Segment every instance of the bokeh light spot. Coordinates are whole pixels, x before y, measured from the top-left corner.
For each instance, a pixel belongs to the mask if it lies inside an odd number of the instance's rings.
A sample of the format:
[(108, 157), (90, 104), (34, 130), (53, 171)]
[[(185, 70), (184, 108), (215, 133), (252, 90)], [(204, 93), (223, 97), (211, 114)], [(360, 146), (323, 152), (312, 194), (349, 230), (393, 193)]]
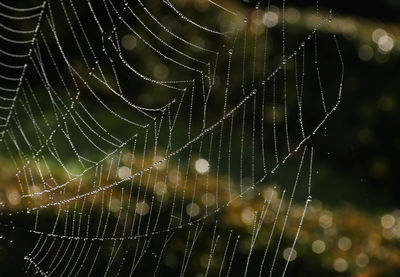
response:
[(387, 214), (381, 217), (381, 224), (383, 228), (388, 229), (392, 228), (395, 224), (395, 219), (392, 215), (388, 214)]
[(137, 41), (135, 37), (133, 35), (127, 34), (128, 35), (124, 35), (121, 40), (122, 47), (127, 50), (132, 50), (136, 47), (137, 43)]
[(312, 251), (316, 253), (316, 254), (320, 254), (324, 252), (326, 249), (326, 245), (324, 241), (320, 240), (315, 240), (312, 244)]
[(203, 174), (207, 173), (209, 170), (210, 166), (208, 161), (204, 159), (201, 158), (201, 159), (196, 160), (195, 164), (195, 168), (198, 173)]
[(333, 267), (336, 271), (341, 272), (342, 272), (346, 271), (348, 267), (348, 263), (345, 259), (341, 258), (338, 258), (334, 260)]
[(290, 247), (291, 248), (288, 248), (284, 249), (283, 254), (284, 259), (288, 261), (292, 261), (296, 259), (297, 255), (297, 254), (296, 250)]

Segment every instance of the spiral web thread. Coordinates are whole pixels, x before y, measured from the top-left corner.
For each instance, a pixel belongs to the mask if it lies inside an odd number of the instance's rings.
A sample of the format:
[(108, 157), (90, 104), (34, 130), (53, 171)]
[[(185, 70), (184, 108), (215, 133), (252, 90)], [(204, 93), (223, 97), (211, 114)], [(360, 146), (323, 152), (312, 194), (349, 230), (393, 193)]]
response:
[[(1, 155), (11, 161), (15, 184), (12, 194), (24, 207), (1, 212), (1, 227), (21, 232), (36, 242), (25, 250), (25, 273), (46, 276), (136, 276), (163, 275), (166, 271), (181, 276), (225, 276), (285, 276), (311, 199), (312, 165), (315, 147), (311, 142), (313, 137), (326, 131), (326, 123), (335, 112), (341, 98), (344, 67), (337, 39), (334, 35), (330, 37), (331, 61), (318, 58), (318, 29), (332, 21), (331, 14), (320, 21), (309, 35), (294, 48), (290, 46), (285, 17), (286, 0), (280, 1), (280, 27), (270, 28), (261, 23), (272, 7), (270, 1), (252, 6), (254, 16), (248, 19), (231, 5), (204, 0), (212, 11), (194, 13), (167, 0), (152, 3), (140, 0), (124, 1), (62, 0), (44, 2), (28, 8), (14, 7), (13, 2), (1, 4), (1, 64), (0, 125)], [(232, 209), (242, 209), (249, 200), (259, 204), (246, 215), (250, 222), (247, 235), (224, 220), (223, 214)], [(289, 184), (265, 192), (262, 188), (270, 177), (289, 166), (297, 166)], [(336, 65), (338, 86), (332, 90), (324, 89), (320, 63)], [(278, 63), (272, 61), (270, 46), (273, 29), (278, 31), (282, 49)], [(290, 217), (296, 194), (304, 195), (299, 218)], [(319, 118), (307, 118), (306, 102), (321, 112)], [(210, 47), (187, 35), (208, 36), (214, 40)], [(212, 26), (205, 18), (221, 14), (220, 25)], [(146, 105), (137, 100), (147, 94), (158, 99)], [(168, 266), (163, 261), (173, 253), (176, 261)], [(203, 252), (203, 267), (192, 257)], [(307, 81), (317, 85), (315, 90), (305, 89)], [(290, 251), (285, 260), (281, 255), (286, 246)], [(289, 229), (293, 235), (290, 240), (285, 236)], [(24, 225), (18, 224), (18, 218), (24, 218)], [(247, 242), (246, 251), (240, 246)]]

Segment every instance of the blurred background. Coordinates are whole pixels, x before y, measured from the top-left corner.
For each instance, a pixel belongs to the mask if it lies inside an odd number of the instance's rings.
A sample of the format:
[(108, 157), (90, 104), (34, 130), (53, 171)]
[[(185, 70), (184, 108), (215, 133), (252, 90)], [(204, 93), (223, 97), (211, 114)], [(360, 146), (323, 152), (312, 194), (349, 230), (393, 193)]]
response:
[[(397, 159), (400, 152), (399, 110), (400, 88), (400, 1), (390, 0), (376, 2), (338, 1), (299, 1), (291, 0), (286, 2), (285, 24), (288, 49), (293, 48), (309, 34), (323, 17), (332, 15), (332, 22), (321, 26), (318, 31), (320, 45), (319, 49), (324, 85), (328, 90), (339, 85), (338, 77), (339, 65), (329, 63), (332, 34), (336, 34), (345, 66), (342, 100), (337, 110), (329, 120), (325, 131), (313, 140), (316, 150), (313, 163), (312, 195), (313, 199), (307, 212), (296, 249), (290, 256), (289, 276), (400, 276), (400, 169)], [(3, 217), (9, 211), (16, 211), (41, 202), (36, 199), (34, 204), (21, 201), (15, 177), (15, 167), (3, 146), (0, 153), (0, 200), (4, 204), (0, 237), (0, 259), (4, 276), (20, 276), (13, 273), (23, 268), (23, 250), (21, 245), (34, 245), (35, 241), (22, 231), (12, 232), (7, 226), (9, 221)], [(272, 1), (268, 11), (264, 11), (266, 5), (261, 2), (258, 12), (255, 8), (258, 1), (218, 0), (219, 4), (248, 18), (247, 40), (251, 46), (256, 35), (260, 37), (259, 42), (261, 52), (265, 27), (271, 31), (269, 51), (270, 69), (280, 62), (282, 42), (282, 1)], [(159, 58), (126, 29), (118, 33), (124, 53), (143, 71), (148, 71), (154, 78), (167, 80), (188, 77), (166, 63), (160, 63)], [(254, 219), (253, 212), (263, 204), (257, 197), (250, 195), (223, 210), (221, 217), (224, 224), (218, 227), (223, 233), (233, 229), (242, 234), (251, 234)], [(205, 0), (172, 0), (173, 4), (187, 16), (206, 26), (220, 26), (221, 31), (228, 29), (235, 23), (226, 19), (225, 12)], [(160, 20), (165, 26), (178, 31), (190, 41), (206, 48), (215, 49), (226, 42), (206, 33), (193, 33), (190, 28), (182, 28), (171, 14), (164, 14), (163, 6), (155, 1), (144, 4), (156, 14), (160, 13)], [(138, 92), (133, 97), (134, 102), (142, 106), (162, 106), (168, 99), (165, 88), (153, 88), (144, 83), (136, 82), (121, 85), (128, 87), (133, 85)], [(295, 175), (297, 168), (289, 164), (278, 176), (260, 185), (258, 190), (267, 200), (273, 190), (277, 192), (276, 205), (284, 187), (285, 175)], [(177, 255), (184, 247), (184, 237), (177, 237), (176, 247), (166, 254), (162, 261), (164, 269), (159, 271), (160, 275), (176, 274)], [(219, 118), (223, 97), (217, 94), (210, 97), (209, 122)], [(199, 262), (190, 269), (194, 271), (207, 267), (208, 255), (203, 255), (200, 248), (193, 258)], [(98, 113), (98, 117), (112, 130), (128, 137), (133, 135)], [(231, 91), (240, 91), (241, 70), (232, 70)], [(303, 203), (297, 198), (290, 216), (294, 220), (301, 218)], [(226, 74), (227, 55), (221, 55), (218, 62), (222, 69), (217, 69), (217, 76)], [(179, 145), (185, 143), (187, 129), (176, 130), (175, 140)], [(81, 71), (86, 71), (78, 53), (71, 50), (76, 68)], [(18, 215), (12, 220), (22, 225), (33, 220), (28, 215)], [(308, 99), (309, 118), (318, 117), (311, 107), (322, 105)], [(62, 45), (67, 44), (70, 38), (66, 31), (58, 27)], [(295, 237), (297, 229), (293, 226), (284, 234), (288, 242)], [(258, 258), (262, 257), (262, 245), (268, 238), (266, 233), (254, 254)], [(240, 67), (242, 56), (238, 54), (232, 57), (233, 68)], [(118, 105), (118, 99), (104, 94), (107, 103)], [(157, 187), (154, 192), (159, 196), (164, 195), (165, 187)], [(203, 169), (195, 167), (189, 178), (194, 178)], [(224, 91), (222, 76), (219, 85), (217, 79), (216, 90)], [(201, 120), (195, 117), (193, 129), (200, 128)], [(283, 261), (289, 259), (288, 247), (282, 252)], [(26, 6), (29, 1), (12, 1), (17, 6)], [(55, 177), (63, 179), (61, 171), (54, 167)], [(246, 47), (247, 55), (252, 58), (254, 48)], [(246, 72), (246, 79), (251, 80), (251, 64)], [(56, 210), (43, 215), (44, 219), (53, 217)], [(264, 221), (271, 225), (275, 220), (270, 215)], [(173, 192), (170, 187), (169, 198), (166, 203), (171, 204)], [(129, 111), (120, 107), (119, 113), (129, 115)], [(238, 246), (245, 253), (249, 243)], [(204, 194), (198, 194), (198, 201), (204, 203)], [(143, 201), (141, 213), (150, 207)], [(100, 202), (94, 206), (95, 213), (100, 211)], [(140, 276), (146, 276), (150, 273), (144, 268)], [(53, 9), (56, 22), (59, 10)], [(84, 26), (97, 32), (96, 26)], [(160, 32), (160, 37), (167, 40), (168, 36)], [(81, 9), (82, 17), (90, 12)], [(125, 175), (116, 168), (116, 175)], [(230, 276), (235, 276), (235, 264)], [(217, 177), (210, 175), (210, 183)], [(261, 65), (256, 74), (261, 75)], [(278, 229), (284, 222), (278, 221)], [(204, 54), (195, 52), (199, 58)], [(279, 239), (275, 235), (273, 244)], [(4, 49), (11, 49), (5, 43)], [(70, 161), (76, 158), (71, 154)], [(154, 162), (149, 158), (146, 163)], [(212, 223), (208, 230), (213, 230)]]

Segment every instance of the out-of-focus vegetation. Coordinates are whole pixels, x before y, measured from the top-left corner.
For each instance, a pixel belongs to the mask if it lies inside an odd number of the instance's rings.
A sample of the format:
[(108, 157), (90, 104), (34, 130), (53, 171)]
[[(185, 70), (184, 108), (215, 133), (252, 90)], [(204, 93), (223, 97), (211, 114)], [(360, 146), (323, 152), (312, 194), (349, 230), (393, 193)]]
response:
[[(288, 272), (297, 276), (316, 276), (320, 274), (327, 276), (335, 276), (339, 273), (346, 276), (395, 276), (400, 267), (400, 252), (398, 245), (400, 238), (400, 210), (387, 210), (385, 214), (378, 212), (368, 212), (350, 203), (338, 206), (324, 204), (321, 200), (314, 198), (308, 207), (295, 249), (291, 256), (291, 264)], [(282, 189), (274, 182), (268, 182), (258, 185), (255, 190), (240, 196), (237, 188), (233, 188), (232, 196), (233, 200), (227, 205), (222, 205), (216, 211), (215, 192), (216, 176), (207, 176), (207, 186), (197, 190), (194, 204), (187, 202), (184, 207), (185, 215), (193, 218), (194, 224), (204, 216), (207, 216), (206, 227), (209, 231), (202, 235), (201, 241), (204, 246), (210, 244), (215, 217), (219, 220), (218, 230), (222, 233), (227, 230), (233, 230), (243, 238), (238, 245), (239, 256), (246, 256), (251, 246), (251, 235), (254, 229), (255, 220), (259, 220), (260, 212), (268, 206), (267, 213), (263, 220), (263, 226), (253, 250), (255, 259), (262, 257), (267, 243), (271, 241), (271, 253), (275, 246), (283, 227), (289, 203), (287, 198), (282, 200)], [(163, 229), (170, 224), (169, 212), (173, 198), (181, 199), (184, 193), (191, 196), (194, 187), (188, 186), (183, 192), (183, 186), (175, 185), (184, 182), (182, 174), (178, 174), (175, 168), (167, 168), (165, 162), (158, 166), (158, 171), (161, 176), (167, 174), (167, 181), (154, 182), (154, 175), (149, 182), (155, 185), (150, 187), (148, 195), (155, 195), (155, 206), (147, 201), (131, 202), (131, 213), (136, 213), (146, 219), (150, 212), (150, 206), (155, 210), (158, 205), (163, 205), (162, 214), (168, 214), (159, 219), (161, 234)], [(175, 274), (180, 254), (185, 244), (186, 237), (181, 236), (179, 227), (172, 239), (172, 247), (167, 250), (162, 261), (164, 269), (158, 274)], [(297, 233), (300, 220), (303, 214), (305, 201), (292, 204), (283, 238), (290, 245)], [(113, 199), (106, 205), (112, 215), (108, 224), (113, 225), (116, 219), (120, 220), (119, 225), (121, 229), (126, 215), (119, 209), (128, 202), (128, 194), (121, 195), (121, 191), (114, 191), (111, 196), (109, 191), (105, 198)], [(2, 260), (9, 255), (8, 251), (17, 246), (34, 243), (26, 239), (4, 229), (7, 239), (1, 250)], [(202, 271), (208, 266), (209, 253), (207, 248), (201, 247), (194, 251), (192, 258), (195, 263), (187, 270)], [(18, 197), (14, 197), (18, 192), (10, 183), (4, 190), (10, 203), (16, 211), (23, 206)], [(220, 246), (216, 249), (210, 272), (218, 273), (224, 248)], [(219, 181), (221, 203), (228, 203), (229, 199), (227, 177)], [(131, 157), (126, 157), (118, 171), (110, 174), (124, 179)], [(98, 212), (104, 208), (101, 198), (91, 197), (94, 207), (94, 216), (99, 216)], [(59, 208), (54, 208), (46, 212), (39, 225), (43, 225), (47, 220), (52, 221)], [(206, 176), (198, 177), (194, 168), (189, 176), (188, 184), (194, 183), (196, 178), (201, 185)], [(33, 220), (28, 215), (23, 215), (15, 221), (29, 225)], [(28, 201), (28, 206), (38, 206), (44, 203), (39, 197)], [(284, 261), (288, 259), (291, 247), (284, 247), (280, 253)], [(178, 222), (181, 217), (180, 210), (176, 209), (172, 221)], [(143, 274), (148, 274), (153, 270), (143, 266), (137, 270)], [(241, 263), (232, 266), (238, 273), (243, 270)], [(255, 275), (259, 269), (254, 267), (250, 272)], [(135, 192), (140, 185), (137, 179), (134, 188)], [(107, 260), (109, 253), (105, 252), (102, 259)], [(69, 212), (75, 214), (76, 209), (72, 206)], [(153, 162), (152, 158), (145, 163), (149, 165)], [(135, 160), (140, 161), (142, 157), (138, 156)], [(136, 162), (137, 167), (140, 168), (140, 163)], [(63, 197), (69, 196), (67, 191)], [(129, 216), (128, 223), (133, 219)], [(124, 243), (129, 243), (129, 237)], [(24, 232), (23, 226), (19, 231)], [(65, 220), (62, 216), (59, 221)], [(269, 236), (274, 229), (272, 237)], [(276, 227), (274, 223), (277, 217)], [(183, 228), (189, 227), (184, 224)]]

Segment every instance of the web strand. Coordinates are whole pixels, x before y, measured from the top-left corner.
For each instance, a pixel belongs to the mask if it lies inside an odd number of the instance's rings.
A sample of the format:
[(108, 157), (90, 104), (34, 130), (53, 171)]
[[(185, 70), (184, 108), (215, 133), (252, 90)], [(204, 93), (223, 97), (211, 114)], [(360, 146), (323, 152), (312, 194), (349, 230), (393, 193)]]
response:
[[(255, 275), (286, 276), (312, 196), (313, 161), (318, 150), (312, 139), (325, 127), (340, 104), (343, 86), (344, 64), (336, 35), (331, 42), (338, 58), (338, 87), (332, 92), (324, 87), (323, 58), (318, 53), (317, 29), (332, 19), (322, 18), (306, 39), (293, 47), (285, 17), (286, 1), (282, 1), (279, 62), (273, 64), (272, 39), (274, 28), (260, 25), (271, 10), (270, 0), (250, 8), (256, 16), (246, 18), (237, 8), (218, 1), (204, 1), (208, 12), (190, 11), (169, 0), (158, 3), (135, 1), (62, 1), (45, 1), (39, 5), (22, 8), (0, 3), (0, 27), (5, 31), (0, 39), (13, 47), (0, 47), (0, 66), (8, 69), (0, 77), (0, 151), (10, 162), (15, 179), (13, 191), (21, 205), (1, 214), (0, 227), (23, 233), (32, 238), (32, 245), (24, 245), (25, 273), (44, 276), (135, 275), (159, 275), (167, 266), (178, 276), (193, 275), (197, 272), (195, 257), (200, 253), (207, 258), (201, 271), (206, 276), (228, 276), (238, 269), (245, 276)], [(241, 224), (249, 229), (247, 233), (227, 220), (226, 215), (240, 209)], [(292, 181), (280, 187), (270, 185), (280, 174), (290, 174)], [(301, 217), (295, 221), (290, 218), (296, 199), (301, 199)], [(320, 116), (311, 120), (307, 115), (310, 103), (322, 109)], [(317, 87), (320, 100), (308, 89), (306, 74)], [(204, 19), (217, 13), (222, 20), (217, 24)], [(288, 227), (295, 228), (295, 237), (286, 241)], [(23, 29), (21, 22), (34, 22), (34, 29)], [(283, 247), (290, 248), (289, 257), (281, 257)], [(246, 241), (250, 241), (246, 254), (241, 250)], [(294, 173), (289, 170), (290, 166), (298, 169)], [(268, 234), (266, 238), (260, 235), (264, 230)], [(26, 224), (18, 222), (22, 217)]]

